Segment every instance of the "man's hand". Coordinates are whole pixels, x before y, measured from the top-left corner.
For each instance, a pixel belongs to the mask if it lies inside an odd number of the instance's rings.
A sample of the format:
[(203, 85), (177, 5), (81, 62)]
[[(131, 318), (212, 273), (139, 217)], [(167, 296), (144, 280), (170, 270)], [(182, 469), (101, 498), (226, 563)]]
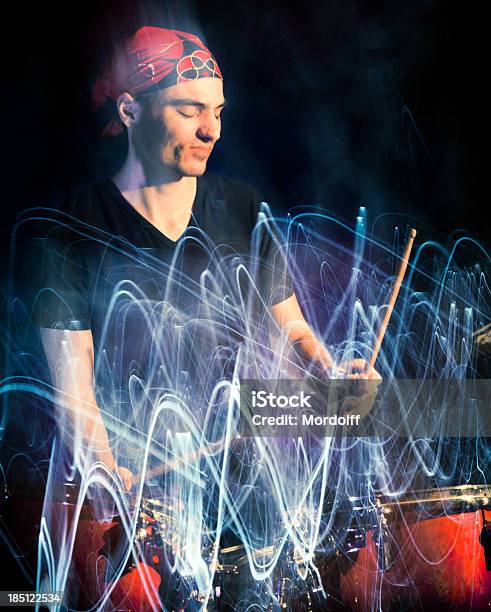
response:
[(300, 349), (303, 354), (311, 361), (319, 363), (321, 367), (327, 370), (331, 370), (333, 366), (333, 361), (327, 349), (319, 340), (305, 319), (298, 303), (296, 296), (294, 294), (285, 300), (271, 307), (271, 312), (274, 318), (291, 343)]
[[(272, 306), (271, 311), (274, 318), (280, 327), (286, 334), (288, 338), (311, 362), (319, 364), (329, 378), (334, 374), (336, 378), (342, 378), (358, 380), (356, 395), (345, 397), (342, 404), (342, 411), (349, 414), (354, 411), (362, 417), (369, 413), (373, 406), (379, 385), (382, 380), (380, 374), (363, 359), (354, 359), (335, 365), (333, 360), (327, 349), (308, 324), (303, 315), (295, 295), (294, 294), (282, 302)], [(362, 383), (367, 380), (367, 384)]]
[(317, 338), (313, 333), (306, 333), (296, 341), (295, 346), (299, 348), (305, 356), (306, 356), (311, 360), (318, 363), (323, 368), (329, 371), (333, 369), (334, 363), (332, 358), (329, 352), (326, 348)]
[(134, 480), (134, 476), (132, 472), (128, 469), (124, 467), (117, 466), (115, 471), (119, 477), (123, 484), (124, 489), (127, 493), (130, 491), (133, 485)]
[(381, 375), (372, 367), (370, 367), (367, 361), (363, 359), (353, 359), (341, 363), (338, 369), (346, 372), (344, 378), (366, 380), (382, 380)]
[(354, 359), (342, 363), (339, 367), (347, 372), (343, 378), (361, 381), (356, 386), (356, 395), (346, 396), (343, 400), (341, 406), (341, 413), (345, 415), (356, 414), (363, 418), (370, 412), (374, 404), (378, 391), (378, 387), (382, 381), (380, 374), (363, 359)]

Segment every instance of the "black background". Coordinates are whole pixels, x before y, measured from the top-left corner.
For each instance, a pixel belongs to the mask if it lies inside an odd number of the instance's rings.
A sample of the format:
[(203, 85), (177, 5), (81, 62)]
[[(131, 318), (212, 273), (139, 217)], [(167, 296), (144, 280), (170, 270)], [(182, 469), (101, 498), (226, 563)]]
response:
[(224, 113), (222, 137), (209, 163), (210, 169), (254, 183), (279, 212), (300, 204), (310, 204), (329, 210), (352, 223), (360, 205), (366, 205), (370, 220), (385, 212), (404, 213), (414, 218), (414, 226), (432, 225), (429, 235), (442, 242), (458, 227), (488, 244), (491, 236), (486, 189), (487, 170), (485, 164), (488, 145), (484, 132), (489, 119), (483, 92), (489, 70), (485, 60), (485, 30), (487, 22), (473, 4), (469, 9), (456, 2), (423, 0), (372, 2), (358, 0), (302, 1), (289, 8), (284, 2), (143, 2), (114, 0), (58, 4), (15, 2), (4, 21), (2, 142), (5, 155), (1, 222), (1, 279), (5, 277), (10, 233), (16, 216), (24, 208), (54, 203), (115, 170), (124, 153), (124, 138), (114, 141), (97, 137), (102, 125), (90, 108), (90, 90), (100, 62), (115, 43), (141, 25), (148, 24), (194, 31), (205, 39), (222, 68), (229, 106)]
[(5, 29), (13, 28), (14, 42), (8, 42), (4, 53), (6, 86), (2, 124), (7, 163), (3, 208), (5, 223), (1, 224), (6, 246), (14, 218), (21, 209), (54, 202), (114, 171), (124, 154), (124, 140), (98, 139), (101, 123), (90, 109), (90, 89), (98, 67), (113, 43), (144, 23), (190, 30), (202, 35), (221, 65), (229, 105), (224, 114), (222, 135), (208, 168), (249, 181), (262, 191), (278, 211), (300, 204), (314, 204), (352, 222), (360, 205), (366, 205), (371, 220), (383, 212), (406, 213), (433, 226), (436, 240), (444, 240), (453, 229), (462, 228), (486, 242), (490, 236), (484, 185), (487, 111), (483, 99), (486, 68), (484, 57), (484, 18), (474, 9), (463, 9), (459, 3), (416, 0), (412, 2), (308, 1), (289, 6), (282, 2), (143, 2), (117, 1), (71, 3), (70, 10), (39, 3), (28, 8), (20, 2)]

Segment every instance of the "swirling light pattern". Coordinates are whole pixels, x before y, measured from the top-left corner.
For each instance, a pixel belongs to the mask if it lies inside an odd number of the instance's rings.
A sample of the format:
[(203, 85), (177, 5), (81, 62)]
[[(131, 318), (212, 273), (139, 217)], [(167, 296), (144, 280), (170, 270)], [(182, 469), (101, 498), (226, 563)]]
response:
[[(10, 375), (2, 380), (4, 441), (23, 419), (28, 425), (22, 435), (30, 450), (16, 452), (1, 468), (7, 493), (21, 466), (29, 465), (43, 477), (43, 505), (38, 544), (35, 589), (42, 591), (63, 591), (74, 608), (83, 593), (84, 609), (207, 609), (270, 610), (283, 609), (380, 609), (403, 592), (413, 608), (422, 605), (424, 589), (439, 590), (437, 575), (457, 548), (457, 523), (466, 517), (475, 557), (459, 570), (461, 586), (445, 591), (452, 602), (463, 603), (473, 590), (474, 603), (491, 601), (490, 578), (484, 578), (478, 509), (487, 503), (490, 454), (488, 445), (466, 412), (461, 437), (414, 437), (409, 430), (406, 436), (265, 438), (239, 436), (240, 380), (319, 377), (319, 367), (298, 361), (290, 344), (280, 333), (267, 307), (255, 311), (250, 295), (257, 294), (257, 267), (239, 265), (227, 276), (230, 260), (219, 261), (201, 277), (200, 286), (179, 287), (199, 297), (201, 317), (188, 319), (173, 307), (172, 296), (184, 279), (145, 251), (137, 254), (166, 287), (166, 300), (155, 303), (130, 279), (117, 284), (106, 320), (107, 329), (120, 330), (119, 342), (124, 343), (125, 319), (137, 311), (146, 328), (147, 377), (127, 376), (127, 402), (117, 395), (123, 364), (107, 358), (103, 345), (95, 357), (95, 378), (104, 388), (100, 406), (118, 464), (129, 466), (137, 478), (131, 494), (125, 494), (116, 475), (96, 461), (61, 407), (56, 412), (57, 433), (47, 438), (41, 421), (63, 397), (38, 369), (42, 361), (29, 334), (28, 313), (18, 298), (9, 304), (11, 320), (5, 342), (10, 349)], [(376, 228), (390, 226), (390, 219), (377, 220), (368, 234), (367, 210), (361, 208), (354, 228), (315, 208), (275, 220), (287, 237), (283, 253), (288, 261), (297, 296), (308, 321), (339, 363), (355, 357), (369, 358), (405, 239), (400, 217), (391, 242), (377, 237)], [(489, 252), (470, 236), (456, 235), (445, 245), (429, 239), (417, 245), (377, 362), (378, 371), (397, 388), (398, 379), (431, 379), (460, 381), (477, 376), (475, 332), (490, 322)], [(437, 549), (430, 546), (423, 530), (429, 519), (446, 542)], [(269, 232), (272, 221), (266, 204), (264, 214), (250, 249), (256, 255), (261, 232)], [(436, 578), (432, 587), (419, 585), (421, 567)], [(35, 209), (22, 220), (24, 224), (50, 212)], [(68, 356), (61, 356), (60, 370), (76, 367)], [(46, 460), (36, 460), (42, 450)]]

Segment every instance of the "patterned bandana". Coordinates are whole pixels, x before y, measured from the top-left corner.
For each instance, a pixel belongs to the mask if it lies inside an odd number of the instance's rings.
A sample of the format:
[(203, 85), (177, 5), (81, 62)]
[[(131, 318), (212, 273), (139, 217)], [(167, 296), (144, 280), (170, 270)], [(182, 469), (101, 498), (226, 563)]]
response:
[[(115, 101), (124, 90), (136, 96), (149, 91), (168, 87), (185, 81), (208, 77), (223, 78), (217, 63), (207, 48), (197, 36), (185, 32), (149, 26), (139, 28), (125, 46), (124, 51), (116, 60), (109, 71), (98, 78), (92, 91), (91, 100), (93, 108), (97, 110), (105, 106), (109, 100)], [(103, 130), (102, 135), (116, 136), (124, 130), (121, 124), (114, 116)]]

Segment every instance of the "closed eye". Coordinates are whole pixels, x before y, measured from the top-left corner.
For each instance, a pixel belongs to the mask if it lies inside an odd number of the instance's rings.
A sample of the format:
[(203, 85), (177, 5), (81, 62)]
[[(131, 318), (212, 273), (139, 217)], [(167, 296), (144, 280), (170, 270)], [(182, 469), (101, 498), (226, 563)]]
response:
[[(181, 103), (177, 102), (172, 103), (175, 107), (178, 113), (183, 117), (190, 118), (198, 116), (206, 107), (205, 105), (199, 102), (194, 103), (185, 101), (187, 102), (182, 101)], [(225, 102), (215, 108), (215, 116), (216, 120), (220, 120), (222, 111), (226, 104)]]
[(177, 112), (181, 115), (189, 118), (197, 116), (199, 114), (200, 110), (196, 107), (189, 105), (185, 105), (187, 106), (183, 106), (177, 107)]

